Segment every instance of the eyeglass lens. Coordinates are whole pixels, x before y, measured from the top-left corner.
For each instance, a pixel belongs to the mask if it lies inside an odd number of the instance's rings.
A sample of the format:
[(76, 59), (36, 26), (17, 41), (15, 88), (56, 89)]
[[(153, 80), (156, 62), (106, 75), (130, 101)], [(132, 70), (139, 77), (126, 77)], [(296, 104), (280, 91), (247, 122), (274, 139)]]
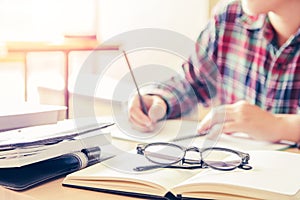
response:
[[(153, 145), (150, 145), (145, 148), (144, 153), (148, 160), (154, 163), (164, 165), (171, 165), (180, 161), (184, 158), (186, 153), (184, 149), (179, 146), (170, 144), (157, 144)], [(215, 169), (225, 170), (229, 170), (233, 169), (237, 167), (241, 164), (241, 157), (233, 152), (224, 150), (210, 148), (202, 152), (202, 161), (207, 165)], [(198, 157), (201, 157), (200, 152)]]
[(202, 153), (202, 158), (203, 162), (207, 164), (209, 166), (216, 169), (226, 170), (230, 170), (235, 168), (239, 166), (241, 163), (241, 158), (238, 154), (232, 153), (234, 152), (224, 150), (216, 149), (209, 149), (203, 152)]
[(183, 159), (185, 153), (180, 147), (175, 145), (161, 144), (156, 144), (158, 145), (153, 145), (149, 146), (145, 149), (144, 153), (148, 160), (155, 163), (164, 165), (168, 165), (176, 163)]

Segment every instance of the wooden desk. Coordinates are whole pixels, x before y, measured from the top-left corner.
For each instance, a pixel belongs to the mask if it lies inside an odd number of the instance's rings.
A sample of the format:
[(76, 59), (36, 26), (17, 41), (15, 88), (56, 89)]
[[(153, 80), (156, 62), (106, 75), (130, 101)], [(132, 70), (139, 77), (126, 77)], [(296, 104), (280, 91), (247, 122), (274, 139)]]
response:
[[(120, 195), (116, 195), (107, 193), (92, 191), (80, 189), (71, 188), (62, 186), (63, 177), (31, 189), (21, 192), (17, 192), (5, 189), (0, 187), (0, 199), (11, 200), (52, 200), (56, 199), (69, 200), (94, 200), (105, 199), (114, 200), (114, 199), (118, 200), (141, 199), (139, 198), (129, 197)], [(125, 150), (129, 150), (136, 147), (136, 143), (115, 139), (113, 139), (113, 145), (117, 146)], [(293, 148), (285, 151), (296, 153), (300, 153), (300, 149)]]
[(60, 200), (58, 199), (65, 200), (97, 200), (101, 199), (106, 200), (106, 199), (113, 200), (120, 200), (139, 199), (136, 198), (124, 196), (98, 192), (86, 190), (69, 188), (70, 187), (63, 187), (61, 184), (64, 178), (60, 178), (51, 182), (32, 189), (24, 192), (18, 192), (12, 191), (5, 189), (0, 189), (0, 199), (7, 200)]

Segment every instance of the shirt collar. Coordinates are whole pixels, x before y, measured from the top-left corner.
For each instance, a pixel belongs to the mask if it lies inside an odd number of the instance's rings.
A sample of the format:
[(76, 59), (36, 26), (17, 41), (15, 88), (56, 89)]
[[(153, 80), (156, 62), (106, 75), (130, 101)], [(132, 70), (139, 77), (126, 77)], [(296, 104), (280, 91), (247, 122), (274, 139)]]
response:
[[(264, 36), (265, 38), (271, 42), (274, 38), (274, 31), (270, 21), (267, 14), (263, 14), (252, 16), (247, 14), (241, 9), (240, 17), (238, 18), (237, 19), (241, 25), (245, 28), (250, 31), (257, 31), (262, 30), (262, 32), (261, 32)], [(289, 39), (291, 40), (289, 44), (299, 44), (300, 42), (300, 26), (296, 34), (291, 38)]]
[[(244, 27), (248, 30), (252, 31), (257, 30), (264, 29), (264, 35), (268, 37), (269, 39), (273, 38), (273, 29), (269, 19), (267, 15), (266, 14), (262, 14), (254, 16), (246, 15), (248, 14), (244, 13), (238, 19), (243, 27)], [(294, 35), (292, 43), (300, 43), (300, 26), (298, 30)]]
[(297, 33), (295, 35), (295, 43), (298, 44), (300, 43), (300, 28), (299, 26)]
[(260, 34), (262, 36), (270, 43), (274, 42), (274, 37), (275, 37), (273, 28), (267, 15), (268, 14), (262, 14), (253, 16), (247, 15), (247, 14), (243, 12), (238, 20), (239, 20), (241, 25), (249, 31), (258, 31)]
[(257, 30), (262, 28), (266, 21), (267, 16), (264, 14), (257, 15), (255, 16), (251, 16), (244, 13), (243, 13), (239, 19), (240, 22), (243, 26), (244, 27), (249, 30)]

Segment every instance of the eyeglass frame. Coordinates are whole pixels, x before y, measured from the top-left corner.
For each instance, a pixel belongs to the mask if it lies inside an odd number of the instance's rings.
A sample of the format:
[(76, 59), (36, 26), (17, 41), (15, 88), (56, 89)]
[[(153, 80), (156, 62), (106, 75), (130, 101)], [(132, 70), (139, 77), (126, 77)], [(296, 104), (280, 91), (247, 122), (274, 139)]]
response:
[[(138, 143), (136, 150), (137, 150), (137, 154), (146, 156), (145, 157), (145, 158), (156, 165), (139, 166), (139, 167), (134, 168), (135, 171), (143, 171), (158, 168), (168, 168), (187, 169), (191, 169), (208, 168), (209, 167), (216, 170), (226, 171), (230, 171), (235, 169), (238, 168), (246, 170), (250, 170), (253, 168), (249, 165), (250, 155), (246, 153), (240, 151), (227, 148), (220, 147), (216, 147), (200, 148), (194, 146), (188, 147), (184, 147), (177, 144), (172, 143), (168, 142), (153, 142), (155, 143), (139, 144)], [(179, 159), (175, 161), (171, 162), (166, 165), (162, 163), (156, 162), (148, 158), (144, 153), (145, 149), (149, 147), (156, 145), (165, 145), (177, 147), (183, 151), (183, 156)], [(241, 163), (233, 168), (219, 168), (208, 164), (203, 160), (202, 153), (211, 150), (216, 150), (228, 152), (235, 154), (241, 158)], [(200, 155), (200, 160), (185, 159), (186, 153), (189, 151), (194, 151), (199, 153)], [(181, 162), (180, 166), (177, 165), (175, 166), (173, 165), (178, 163)], [(184, 164), (189, 164), (189, 166), (185, 166)], [(196, 164), (200, 164), (201, 165), (196, 165)]]

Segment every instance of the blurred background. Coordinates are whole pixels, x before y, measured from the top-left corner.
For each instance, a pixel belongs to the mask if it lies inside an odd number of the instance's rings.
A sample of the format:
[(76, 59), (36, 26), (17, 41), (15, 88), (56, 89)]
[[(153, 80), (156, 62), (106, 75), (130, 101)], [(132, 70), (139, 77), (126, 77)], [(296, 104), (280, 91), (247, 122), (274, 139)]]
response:
[[(62, 0), (58, 1), (48, 0), (0, 0), (0, 101), (2, 106), (25, 101), (38, 103), (69, 106), (67, 117), (72, 117), (72, 103), (73, 87), (76, 74), (91, 52), (102, 43), (119, 34), (132, 30), (143, 28), (160, 28), (170, 30), (184, 35), (192, 40), (196, 40), (198, 35), (208, 21), (211, 11), (217, 0), (109, 0)], [(180, 68), (182, 60), (171, 55), (166, 55), (153, 51), (137, 52), (129, 56), (133, 66), (145, 65), (150, 62), (165, 63), (176, 70)], [(110, 94), (100, 94), (97, 103), (96, 112), (104, 115), (109, 114), (110, 110), (100, 106), (108, 103)], [(96, 50), (105, 55), (111, 55), (118, 51), (118, 44), (109, 44)], [(111, 70), (110, 77), (114, 80), (118, 80), (122, 74), (119, 70)], [(97, 66), (101, 65), (101, 60), (94, 59), (94, 65), (95, 69), (90, 71), (88, 76), (93, 77), (93, 73), (97, 72)], [(111, 84), (107, 84), (108, 91), (113, 90)], [(85, 102), (84, 93), (81, 100)]]

